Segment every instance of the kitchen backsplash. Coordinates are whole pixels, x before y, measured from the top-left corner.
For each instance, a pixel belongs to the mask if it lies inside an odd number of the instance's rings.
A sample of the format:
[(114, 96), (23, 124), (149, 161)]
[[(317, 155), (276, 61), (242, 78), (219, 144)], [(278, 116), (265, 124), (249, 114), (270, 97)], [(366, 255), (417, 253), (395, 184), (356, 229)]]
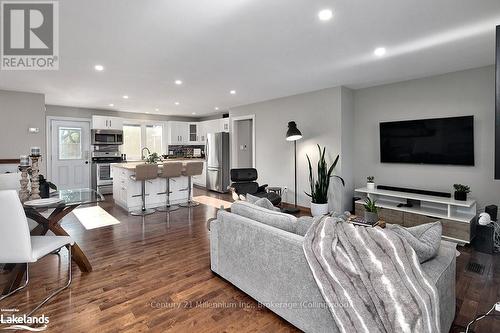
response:
[(201, 151), (201, 156), (204, 157), (205, 153), (205, 146), (203, 145), (169, 145), (168, 148), (168, 152), (169, 156), (188, 157), (192, 157), (194, 153), (194, 149), (200, 149)]

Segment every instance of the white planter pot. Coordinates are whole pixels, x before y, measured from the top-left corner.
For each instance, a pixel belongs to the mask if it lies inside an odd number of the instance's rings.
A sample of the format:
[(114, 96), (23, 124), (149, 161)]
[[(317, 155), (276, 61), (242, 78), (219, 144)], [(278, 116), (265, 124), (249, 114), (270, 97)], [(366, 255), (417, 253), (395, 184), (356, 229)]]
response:
[(366, 186), (368, 190), (375, 190), (375, 183), (371, 182), (371, 183), (369, 182), (368, 181)]
[(312, 216), (320, 216), (328, 214), (328, 203), (325, 204), (321, 204), (311, 203), (311, 212)]

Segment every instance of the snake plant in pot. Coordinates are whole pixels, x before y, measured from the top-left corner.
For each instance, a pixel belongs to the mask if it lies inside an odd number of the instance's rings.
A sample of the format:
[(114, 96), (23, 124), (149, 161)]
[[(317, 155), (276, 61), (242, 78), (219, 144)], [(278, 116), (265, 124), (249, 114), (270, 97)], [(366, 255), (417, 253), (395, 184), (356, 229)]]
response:
[(338, 154), (332, 165), (329, 168), (325, 158), (325, 152), (326, 148), (321, 149), (321, 148), (318, 144), (319, 159), (317, 165), (317, 174), (315, 179), (310, 158), (306, 153), (308, 163), (309, 171), (310, 193), (304, 192), (307, 196), (311, 197), (311, 214), (314, 216), (320, 216), (328, 213), (328, 191), (330, 184), (331, 177), (337, 177), (341, 182), (344, 187), (345, 185), (344, 180), (339, 176), (332, 174), (338, 162), (339, 156)]

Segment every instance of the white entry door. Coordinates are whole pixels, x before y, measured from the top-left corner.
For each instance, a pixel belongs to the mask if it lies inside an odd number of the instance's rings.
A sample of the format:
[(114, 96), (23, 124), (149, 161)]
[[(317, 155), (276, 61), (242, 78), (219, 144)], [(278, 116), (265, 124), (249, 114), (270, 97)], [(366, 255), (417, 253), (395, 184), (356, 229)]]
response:
[(67, 189), (90, 188), (90, 123), (85, 121), (73, 121), (51, 120), (51, 170), (50, 181), (57, 185), (58, 189)]

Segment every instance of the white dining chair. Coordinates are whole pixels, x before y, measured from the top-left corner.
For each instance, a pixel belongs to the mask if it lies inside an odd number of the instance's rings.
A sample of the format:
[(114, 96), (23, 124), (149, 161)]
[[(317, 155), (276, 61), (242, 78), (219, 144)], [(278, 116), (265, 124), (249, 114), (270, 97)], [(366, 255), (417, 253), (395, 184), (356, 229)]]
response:
[(36, 262), (47, 255), (67, 246), (68, 254), (68, 279), (66, 284), (62, 287), (54, 291), (32, 310), (26, 316), (31, 315), (51, 299), (62, 291), (69, 287), (72, 279), (71, 262), (71, 246), (75, 243), (70, 236), (30, 236), (30, 231), (25, 213), (17, 193), (15, 190), (0, 191), (0, 211), (2, 214), (0, 218), (0, 263), (22, 264), (26, 264), (26, 279), (24, 284), (7, 294), (0, 296), (0, 301), (26, 287), (29, 281), (29, 264)]

